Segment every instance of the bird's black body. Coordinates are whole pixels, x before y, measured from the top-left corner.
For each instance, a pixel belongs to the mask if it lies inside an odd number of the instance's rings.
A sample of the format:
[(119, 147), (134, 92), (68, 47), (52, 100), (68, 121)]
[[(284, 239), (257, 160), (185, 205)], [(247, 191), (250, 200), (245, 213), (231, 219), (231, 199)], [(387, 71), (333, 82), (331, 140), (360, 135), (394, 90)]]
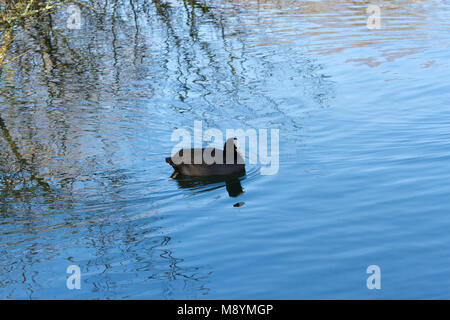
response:
[(233, 174), (240, 174), (245, 173), (245, 165), (244, 160), (237, 149), (235, 142), (236, 138), (229, 138), (224, 146), (224, 150), (213, 148), (180, 149), (176, 154), (171, 157), (166, 158), (166, 162), (170, 164), (174, 168), (175, 172), (187, 176), (195, 176), (199, 177), (210, 176), (223, 176)]

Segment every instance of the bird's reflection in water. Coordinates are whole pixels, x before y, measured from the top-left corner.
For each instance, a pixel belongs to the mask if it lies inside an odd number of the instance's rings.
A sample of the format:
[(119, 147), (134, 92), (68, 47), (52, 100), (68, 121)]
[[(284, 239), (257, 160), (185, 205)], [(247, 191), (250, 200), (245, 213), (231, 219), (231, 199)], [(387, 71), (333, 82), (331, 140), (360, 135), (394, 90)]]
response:
[(222, 176), (200, 177), (196, 177), (186, 176), (179, 174), (174, 173), (171, 178), (177, 181), (180, 188), (187, 189), (196, 190), (196, 192), (201, 193), (221, 188), (225, 185), (227, 192), (230, 197), (237, 197), (244, 193), (240, 180), (245, 174), (232, 175)]

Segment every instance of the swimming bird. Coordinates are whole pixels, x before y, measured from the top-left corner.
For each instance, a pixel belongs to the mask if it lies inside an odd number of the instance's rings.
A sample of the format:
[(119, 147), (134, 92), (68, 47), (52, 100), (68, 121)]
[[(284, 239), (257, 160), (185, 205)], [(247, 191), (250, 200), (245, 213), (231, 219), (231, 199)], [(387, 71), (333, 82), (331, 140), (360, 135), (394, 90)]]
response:
[(223, 150), (215, 148), (204, 148), (182, 149), (180, 150), (174, 155), (165, 159), (167, 163), (171, 165), (175, 171), (171, 178), (175, 178), (179, 174), (187, 176), (223, 176), (233, 174), (245, 174), (245, 163), (235, 143), (238, 139), (234, 138), (230, 138), (225, 142)]

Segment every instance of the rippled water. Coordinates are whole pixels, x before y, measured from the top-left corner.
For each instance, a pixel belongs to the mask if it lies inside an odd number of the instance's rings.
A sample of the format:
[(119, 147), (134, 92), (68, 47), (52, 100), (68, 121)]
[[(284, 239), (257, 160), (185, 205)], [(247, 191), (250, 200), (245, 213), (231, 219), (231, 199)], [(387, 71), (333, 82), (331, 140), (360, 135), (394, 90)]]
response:
[[(54, 298), (163, 299), (186, 298), (326, 299), (347, 298), (450, 298), (450, 164), (450, 3), (446, 1), (381, 1), (381, 29), (368, 30), (368, 1), (154, 1), (137, 0), (128, 2), (92, 3), (98, 12), (82, 9), (82, 29), (70, 30), (65, 27), (66, 12), (56, 13), (18, 38), (11, 50), (18, 53), (30, 49), (30, 53), (4, 68), (0, 88), (0, 215), (0, 298)], [(202, 120), (205, 128), (280, 129), (280, 167), (277, 175), (261, 175), (259, 165), (249, 165), (241, 183), (244, 194), (231, 198), (224, 183), (188, 184), (169, 178), (172, 172), (164, 160), (175, 146), (170, 136), (176, 128), (192, 129), (195, 120)], [(67, 267), (73, 264), (81, 267), (81, 290), (66, 289)], [(368, 265), (381, 267), (381, 290), (367, 290)]]

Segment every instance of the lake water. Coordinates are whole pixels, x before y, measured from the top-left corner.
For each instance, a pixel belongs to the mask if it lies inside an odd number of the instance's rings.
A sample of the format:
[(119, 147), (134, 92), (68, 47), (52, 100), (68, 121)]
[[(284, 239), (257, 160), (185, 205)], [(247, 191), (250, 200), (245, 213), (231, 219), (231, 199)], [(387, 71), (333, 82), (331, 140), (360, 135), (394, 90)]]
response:
[[(136, 0), (127, 2), (92, 3), (96, 11), (81, 9), (81, 29), (68, 29), (65, 9), (31, 27), (15, 41), (10, 54), (31, 51), (3, 69), (0, 87), (0, 298), (5, 299), (390, 299), (450, 299), (450, 3), (446, 1), (374, 1), (380, 7), (380, 29), (368, 29), (369, 1), (159, 1)], [(203, 129), (279, 129), (279, 173), (263, 176), (260, 164), (247, 164), (247, 175), (240, 180), (244, 193), (230, 198), (225, 183), (197, 184), (170, 179), (172, 170), (164, 160), (178, 142), (170, 141), (174, 129), (192, 130), (195, 120), (202, 121)], [(81, 269), (81, 289), (69, 290), (66, 285), (67, 268), (73, 264)], [(367, 289), (368, 266), (377, 264), (381, 272), (381, 289)]]

